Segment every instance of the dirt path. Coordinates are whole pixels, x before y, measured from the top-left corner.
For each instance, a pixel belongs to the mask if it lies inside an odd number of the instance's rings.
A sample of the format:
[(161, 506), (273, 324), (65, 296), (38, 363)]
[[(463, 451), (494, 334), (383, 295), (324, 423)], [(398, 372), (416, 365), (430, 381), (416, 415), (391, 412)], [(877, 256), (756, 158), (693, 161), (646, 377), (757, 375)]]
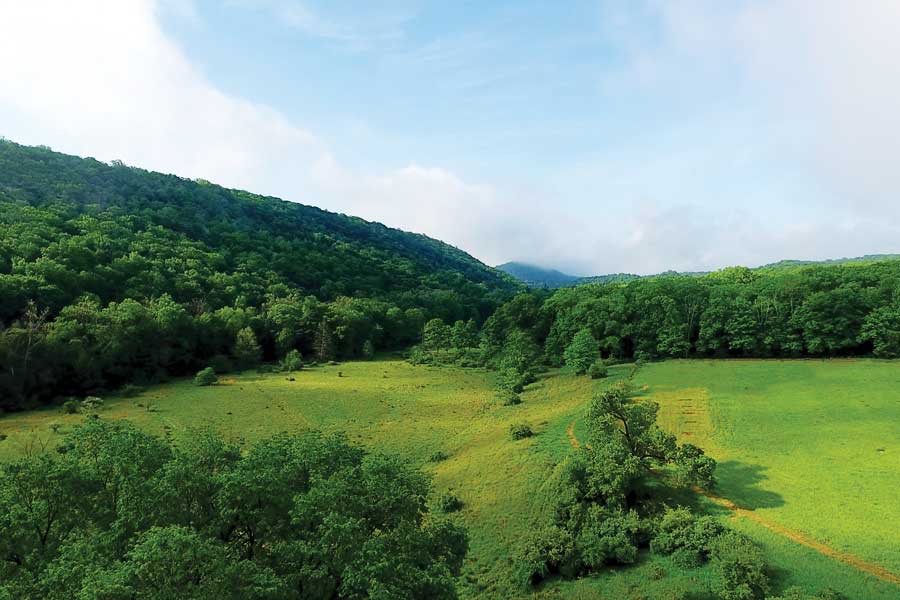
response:
[[(774, 533), (813, 550), (825, 556), (848, 565), (860, 571), (892, 584), (900, 585), (900, 576), (878, 565), (866, 561), (859, 557), (849, 553), (838, 550), (826, 545), (801, 532), (793, 530), (765, 518), (757, 514), (752, 510), (740, 507), (730, 500), (699, 488), (694, 488), (695, 492), (705, 497), (720, 506), (732, 511), (735, 517), (741, 517), (752, 521)], [(574, 432), (576, 421), (571, 421), (566, 430), (567, 438), (572, 447), (578, 449), (581, 445)]]
[(576, 423), (574, 419), (568, 426), (566, 430), (566, 434), (568, 438), (570, 444), (576, 449), (580, 448), (580, 443), (575, 434), (574, 430)]

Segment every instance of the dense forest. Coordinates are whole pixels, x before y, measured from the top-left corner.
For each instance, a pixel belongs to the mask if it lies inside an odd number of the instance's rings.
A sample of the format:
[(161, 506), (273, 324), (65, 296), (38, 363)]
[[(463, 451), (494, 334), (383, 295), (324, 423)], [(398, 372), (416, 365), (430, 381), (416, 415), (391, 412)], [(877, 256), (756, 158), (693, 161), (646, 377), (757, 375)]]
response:
[(109, 389), (131, 381), (147, 381), (191, 372), (215, 355), (233, 360), (279, 359), (293, 349), (323, 358), (359, 356), (369, 349), (403, 347), (416, 340), (427, 318), (483, 320), (518, 287), (515, 282), (457, 249), (427, 237), (293, 203), (121, 165), (68, 156), (45, 149), (0, 141), (0, 380), (0, 410), (9, 410), (58, 397)]
[(415, 362), (489, 366), (508, 373), (516, 388), (529, 382), (537, 365), (558, 366), (574, 364), (576, 371), (602, 373), (609, 362), (694, 357), (824, 357), (873, 355), (880, 358), (900, 357), (900, 259), (887, 259), (831, 265), (779, 266), (757, 269), (733, 267), (705, 275), (663, 275), (616, 283), (588, 284), (552, 291), (541, 289), (520, 293), (487, 318), (476, 341), (459, 326), (435, 320), (426, 324), (422, 343), (411, 352)]

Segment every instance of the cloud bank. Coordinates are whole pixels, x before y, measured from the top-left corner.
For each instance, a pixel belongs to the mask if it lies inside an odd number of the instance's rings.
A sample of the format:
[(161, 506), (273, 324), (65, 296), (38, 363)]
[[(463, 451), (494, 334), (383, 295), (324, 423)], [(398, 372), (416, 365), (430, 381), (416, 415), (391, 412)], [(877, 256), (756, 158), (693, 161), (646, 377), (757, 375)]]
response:
[[(681, 107), (685, 120), (574, 164), (562, 165), (544, 185), (487, 176), (476, 180), (437, 164), (408, 163), (375, 172), (341, 161), (341, 148), (329, 147), (316, 132), (314, 123), (295, 123), (273, 108), (223, 92), (161, 27), (160, 12), (171, 7), (148, 0), (64, 2), (0, 0), (0, 135), (25, 144), (47, 144), (59, 150), (212, 181), (356, 215), (445, 240), (492, 264), (519, 259), (579, 273), (710, 269), (732, 264), (759, 264), (783, 258), (819, 258), (897, 251), (900, 237), (900, 171), (893, 164), (900, 151), (900, 62), (900, 5), (891, 2), (815, 3), (798, 0), (731, 3), (688, 1), (600, 4), (597, 29), (614, 48), (618, 61), (582, 83), (614, 98), (649, 97)], [(406, 16), (391, 18), (371, 32), (336, 20), (298, 3), (276, 4), (294, 28), (366, 51), (360, 39), (393, 39), (401, 35)]]

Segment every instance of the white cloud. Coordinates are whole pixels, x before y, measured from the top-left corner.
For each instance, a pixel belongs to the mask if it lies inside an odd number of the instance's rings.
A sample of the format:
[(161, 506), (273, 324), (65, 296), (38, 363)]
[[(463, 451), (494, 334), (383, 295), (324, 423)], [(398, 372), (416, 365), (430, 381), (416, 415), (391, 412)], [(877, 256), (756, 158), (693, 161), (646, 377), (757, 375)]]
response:
[[(900, 52), (900, 6), (890, 2), (816, 3), (797, 0), (732, 5), (711, 1), (648, 3), (638, 12), (621, 11), (607, 21), (603, 31), (620, 47), (621, 68), (601, 78), (609, 94), (656, 94), (695, 106), (703, 117), (667, 132), (648, 132), (648, 138), (589, 162), (557, 169), (558, 177), (539, 190), (522, 183), (474, 182), (443, 167), (416, 163), (369, 173), (343, 163), (315, 134), (266, 106), (224, 93), (209, 80), (161, 28), (158, 11), (172, 9), (172, 0), (98, 0), (70, 2), (0, 0), (0, 134), (22, 143), (51, 145), (56, 149), (217, 182), (342, 211), (446, 240), (492, 264), (518, 258), (582, 273), (706, 269), (735, 263), (758, 264), (787, 257), (820, 258), (897, 250), (900, 176), (892, 161), (900, 152), (900, 73), (895, 58)], [(282, 10), (294, 9), (294, 27), (341, 43), (398, 36), (397, 16), (373, 28), (314, 12), (306, 3), (275, 2)], [(764, 159), (781, 165), (786, 182), (794, 169), (829, 192), (818, 199), (809, 188), (794, 201), (794, 186), (778, 181), (731, 187), (728, 179), (753, 180), (755, 164)], [(740, 91), (741, 109), (718, 106), (711, 118), (703, 99), (723, 86)], [(645, 30), (647, 18), (657, 21), (653, 36)], [(199, 19), (189, 4), (182, 17)]]

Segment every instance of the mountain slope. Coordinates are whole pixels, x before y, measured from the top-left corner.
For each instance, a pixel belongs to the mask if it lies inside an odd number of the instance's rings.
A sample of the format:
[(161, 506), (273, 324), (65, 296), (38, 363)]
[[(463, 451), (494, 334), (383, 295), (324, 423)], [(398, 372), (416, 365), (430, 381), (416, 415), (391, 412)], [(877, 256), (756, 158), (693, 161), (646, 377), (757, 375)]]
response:
[(436, 240), (308, 206), (182, 178), (0, 141), (0, 412), (69, 396), (99, 393), (133, 382), (154, 381), (173, 375), (185, 375), (214, 362), (221, 369), (250, 367), (260, 360), (278, 360), (297, 352), (323, 360), (371, 355), (377, 349), (401, 348), (417, 341), (428, 318), (480, 321), (523, 286), (460, 250)]
[[(262, 301), (268, 288), (279, 283), (327, 301), (345, 295), (399, 299), (406, 293), (465, 290), (471, 300), (513, 290), (512, 281), (458, 249), (433, 239), (312, 207), (173, 176), (64, 155), (45, 149), (0, 142), (0, 221), (4, 226), (0, 249), (0, 273), (15, 277), (25, 297), (52, 299), (51, 308), (60, 308), (85, 292), (97, 294), (104, 301), (169, 293), (178, 301), (189, 301), (201, 296), (217, 305), (233, 303), (239, 295), (252, 304)], [(148, 287), (140, 268), (126, 268), (123, 262), (157, 265), (160, 278)], [(4, 303), (3, 319), (13, 317), (23, 298)]]

